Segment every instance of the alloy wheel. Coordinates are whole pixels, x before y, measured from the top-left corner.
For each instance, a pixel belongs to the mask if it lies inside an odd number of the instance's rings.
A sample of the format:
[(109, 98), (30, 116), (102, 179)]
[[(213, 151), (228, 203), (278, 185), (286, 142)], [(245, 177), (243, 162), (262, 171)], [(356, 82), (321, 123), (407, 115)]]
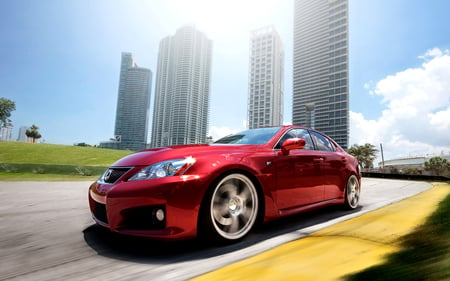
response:
[(258, 212), (258, 195), (255, 187), (252, 181), (244, 175), (240, 174), (232, 174), (223, 178), (216, 186), (212, 195), (210, 206), (210, 218), (215, 231), (222, 239), (229, 240), (235, 240), (243, 237), (251, 230), (256, 220)]

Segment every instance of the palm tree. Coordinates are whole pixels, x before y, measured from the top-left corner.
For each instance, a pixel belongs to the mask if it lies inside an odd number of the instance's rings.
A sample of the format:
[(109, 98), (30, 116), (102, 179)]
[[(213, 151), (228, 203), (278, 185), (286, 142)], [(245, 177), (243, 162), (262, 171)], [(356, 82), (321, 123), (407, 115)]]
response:
[(348, 153), (352, 155), (357, 158), (359, 163), (364, 167), (362, 168), (368, 168), (373, 167), (373, 162), (375, 159), (376, 154), (378, 151), (375, 147), (374, 145), (367, 143), (363, 145), (353, 145), (349, 150), (348, 148)]
[(40, 128), (33, 124), (30, 128), (26, 130), (26, 136), (30, 139), (32, 139), (32, 141), (34, 144), (37, 140), (38, 139), (42, 137), (40, 133), (39, 134), (38, 129)]
[(442, 172), (443, 172), (447, 169), (450, 168), (450, 163), (448, 163), (447, 159), (440, 157), (433, 157), (426, 161), (425, 164), (425, 169), (428, 170), (432, 171), (432, 173), (438, 176), (440, 176)]

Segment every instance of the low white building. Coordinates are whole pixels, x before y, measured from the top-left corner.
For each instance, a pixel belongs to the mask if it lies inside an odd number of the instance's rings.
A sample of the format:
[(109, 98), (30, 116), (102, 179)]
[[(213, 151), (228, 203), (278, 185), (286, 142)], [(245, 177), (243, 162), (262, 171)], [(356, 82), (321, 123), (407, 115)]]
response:
[(431, 174), (430, 172), (425, 170), (425, 162), (429, 161), (432, 157), (441, 157), (445, 159), (450, 163), (450, 155), (434, 155), (434, 156), (403, 158), (388, 160), (384, 161), (384, 163), (380, 162), (378, 164), (379, 167), (384, 167), (384, 172), (395, 171), (400, 173), (404, 173), (408, 171), (415, 170), (420, 174)]

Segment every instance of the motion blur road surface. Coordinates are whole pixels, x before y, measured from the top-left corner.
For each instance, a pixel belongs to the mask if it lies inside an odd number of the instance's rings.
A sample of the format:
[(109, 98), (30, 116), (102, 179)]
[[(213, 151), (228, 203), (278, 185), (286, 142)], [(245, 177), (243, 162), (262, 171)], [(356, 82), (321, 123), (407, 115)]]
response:
[(354, 211), (344, 211), (336, 206), (283, 219), (262, 225), (242, 241), (231, 245), (223, 246), (206, 245), (199, 240), (193, 240), (177, 242), (165, 242), (118, 235), (93, 224), (89, 211), (87, 197), (87, 192), (90, 182), (0, 182), (0, 280), (186, 280), (245, 258), (250, 257), (279, 245), (299, 238), (326, 227), (414, 195), (431, 188), (431, 184), (420, 182), (363, 178), (362, 187), (361, 207)]

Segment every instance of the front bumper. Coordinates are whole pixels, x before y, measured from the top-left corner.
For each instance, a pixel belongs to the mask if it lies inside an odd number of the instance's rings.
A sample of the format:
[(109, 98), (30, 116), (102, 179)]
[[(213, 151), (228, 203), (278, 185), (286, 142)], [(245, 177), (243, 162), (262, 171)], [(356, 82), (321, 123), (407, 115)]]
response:
[[(89, 190), (89, 202), (91, 212), (96, 223), (113, 231), (124, 234), (168, 240), (194, 238), (197, 233), (197, 220), (202, 199), (207, 187), (203, 179), (199, 176), (178, 176), (158, 179), (135, 181), (120, 181), (114, 184), (103, 184), (96, 182), (92, 184)], [(165, 215), (161, 221), (161, 209)], [(159, 216), (156, 215), (159, 209)]]

